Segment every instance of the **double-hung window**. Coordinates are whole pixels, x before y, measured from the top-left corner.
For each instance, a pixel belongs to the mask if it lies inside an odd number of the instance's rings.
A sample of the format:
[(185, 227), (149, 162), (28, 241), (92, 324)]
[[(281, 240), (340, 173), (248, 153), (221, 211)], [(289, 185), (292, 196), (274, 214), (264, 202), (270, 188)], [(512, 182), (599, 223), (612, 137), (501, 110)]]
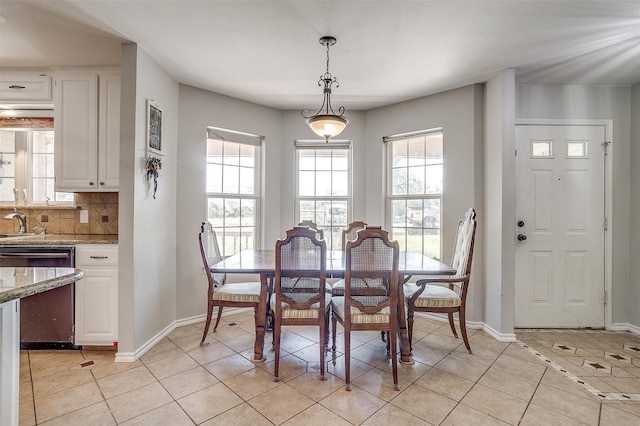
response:
[(210, 127), (207, 132), (206, 179), (207, 217), (216, 233), (221, 251), (223, 256), (229, 256), (245, 249), (252, 249), (260, 246), (259, 238), (260, 198), (260, 160), (262, 137), (234, 131)]
[(46, 119), (34, 119), (24, 118), (19, 120), (24, 127), (7, 127), (4, 122), (0, 122), (0, 202), (9, 205), (37, 205), (74, 204), (74, 193), (55, 192), (54, 155), (54, 132), (52, 128), (39, 127)]
[(392, 230), (392, 237), (400, 243), (401, 250), (416, 251), (437, 259), (441, 259), (441, 215), (443, 191), (443, 134), (441, 129), (385, 137), (387, 160), (387, 227)]
[(346, 228), (352, 216), (351, 163), (351, 143), (347, 141), (333, 141), (329, 143), (316, 141), (303, 141), (297, 140), (295, 144), (296, 156), (296, 195), (295, 204), (297, 223), (308, 220), (317, 224), (318, 228), (323, 229), (328, 250), (340, 250), (342, 230)]

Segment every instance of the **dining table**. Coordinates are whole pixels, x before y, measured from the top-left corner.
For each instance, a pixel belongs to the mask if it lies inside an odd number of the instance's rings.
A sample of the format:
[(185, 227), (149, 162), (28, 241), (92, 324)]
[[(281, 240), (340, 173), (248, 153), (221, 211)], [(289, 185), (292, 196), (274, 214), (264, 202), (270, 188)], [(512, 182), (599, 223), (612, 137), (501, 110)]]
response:
[[(215, 273), (238, 274), (259, 274), (261, 283), (261, 292), (255, 327), (254, 361), (264, 361), (264, 340), (267, 327), (268, 292), (275, 274), (275, 250), (257, 250), (251, 249), (241, 251), (211, 266), (211, 272)], [(405, 363), (413, 363), (408, 335), (403, 289), (401, 285), (413, 276), (430, 275), (454, 275), (457, 271), (450, 266), (435, 259), (414, 251), (400, 251), (398, 266), (399, 279), (398, 310), (398, 330), (400, 349), (400, 362)], [(328, 278), (344, 278), (345, 272), (344, 251), (327, 251), (326, 274)]]

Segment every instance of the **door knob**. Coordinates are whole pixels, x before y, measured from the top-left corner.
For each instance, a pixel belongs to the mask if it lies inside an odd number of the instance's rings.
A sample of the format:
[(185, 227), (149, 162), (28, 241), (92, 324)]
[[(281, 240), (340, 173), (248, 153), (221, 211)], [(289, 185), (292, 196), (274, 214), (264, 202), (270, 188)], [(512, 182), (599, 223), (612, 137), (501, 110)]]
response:
[(518, 234), (517, 238), (519, 242), (520, 241), (525, 241), (527, 238), (527, 236), (523, 234)]
[(517, 222), (517, 226), (521, 228), (523, 227), (525, 223), (523, 222), (525, 221), (520, 220)]

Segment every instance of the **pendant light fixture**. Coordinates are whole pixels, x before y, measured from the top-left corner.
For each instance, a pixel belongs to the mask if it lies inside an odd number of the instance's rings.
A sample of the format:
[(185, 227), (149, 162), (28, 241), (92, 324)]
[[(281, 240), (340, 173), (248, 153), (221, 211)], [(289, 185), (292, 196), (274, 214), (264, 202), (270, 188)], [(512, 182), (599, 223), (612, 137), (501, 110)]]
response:
[(346, 127), (348, 123), (348, 119), (343, 116), (345, 109), (342, 105), (338, 110), (339, 114), (335, 113), (331, 105), (331, 86), (335, 83), (336, 87), (339, 87), (338, 79), (329, 72), (329, 48), (337, 42), (336, 38), (331, 36), (324, 36), (319, 39), (320, 44), (326, 47), (326, 72), (320, 78), (318, 85), (324, 86), (323, 93), (323, 102), (320, 108), (315, 115), (309, 116), (307, 109), (300, 112), (306, 118), (306, 122), (313, 131), (318, 135), (325, 138), (325, 140), (328, 144), (329, 138), (334, 137), (341, 133)]

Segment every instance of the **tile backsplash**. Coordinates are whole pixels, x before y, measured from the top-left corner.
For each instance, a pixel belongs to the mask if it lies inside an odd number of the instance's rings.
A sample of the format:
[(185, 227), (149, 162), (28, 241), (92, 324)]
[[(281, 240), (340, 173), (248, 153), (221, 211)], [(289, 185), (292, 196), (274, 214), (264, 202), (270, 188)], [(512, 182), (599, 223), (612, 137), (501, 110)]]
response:
[[(108, 193), (76, 193), (76, 207), (18, 206), (18, 211), (27, 215), (27, 232), (40, 232), (32, 230), (37, 226), (46, 228), (46, 234), (99, 235), (118, 235), (118, 192)], [(17, 219), (8, 220), (0, 219), (0, 233), (11, 233), (18, 232), (19, 224)], [(89, 223), (80, 223), (80, 210), (88, 210)], [(13, 211), (13, 206), (0, 207), (0, 214), (2, 218)]]

